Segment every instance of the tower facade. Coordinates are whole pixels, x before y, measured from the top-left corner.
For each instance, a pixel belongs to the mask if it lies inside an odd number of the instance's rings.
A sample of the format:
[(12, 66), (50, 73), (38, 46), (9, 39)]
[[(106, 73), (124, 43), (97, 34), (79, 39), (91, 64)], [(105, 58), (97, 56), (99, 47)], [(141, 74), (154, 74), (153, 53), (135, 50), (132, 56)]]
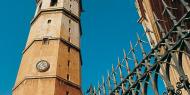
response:
[[(153, 48), (156, 47), (157, 43), (161, 41), (162, 37), (163, 39), (165, 35), (173, 29), (175, 29), (174, 25), (175, 26), (177, 22), (181, 22), (179, 21), (184, 18), (184, 15), (188, 13), (190, 9), (190, 1), (180, 0), (136, 0), (136, 5), (140, 18), (137, 22), (141, 23), (144, 29), (152, 49)], [(168, 64), (164, 64), (164, 68), (168, 71), (166, 72), (169, 80), (174, 88), (177, 89), (177, 83), (183, 79), (188, 79), (186, 80), (190, 81), (190, 74), (189, 76), (190, 70), (190, 57), (184, 53), (184, 54), (177, 52), (175, 52), (173, 56), (175, 55), (177, 57), (172, 58)], [(190, 25), (189, 21), (182, 21), (183, 24), (179, 25), (184, 29), (188, 30), (190, 28), (189, 24)], [(172, 42), (175, 43), (177, 38), (178, 37), (174, 36), (168, 40)], [(175, 70), (177, 69), (171, 66), (176, 64), (180, 64), (177, 68), (180, 68), (181, 71)], [(161, 51), (158, 52), (161, 54), (168, 50), (165, 48), (160, 48)], [(187, 91), (184, 89), (183, 88), (182, 93), (184, 95), (188, 95)], [(182, 52), (189, 52), (187, 49)], [(179, 61), (178, 63), (174, 61), (181, 60), (182, 62)], [(181, 75), (178, 73), (180, 72), (184, 73), (182, 75)], [(180, 48), (177, 49), (180, 50)], [(160, 71), (161, 73), (163, 72), (161, 71)], [(185, 76), (183, 75), (184, 74), (185, 74)]]
[(31, 23), (31, 27), (28, 39), (26, 46), (24, 50), (22, 59), (13, 91), (13, 95), (82, 95), (81, 86), (81, 67), (82, 63), (80, 51), (80, 38), (81, 34), (80, 18), (80, 14), (82, 9), (80, 0), (36, 0), (37, 6), (35, 15)]

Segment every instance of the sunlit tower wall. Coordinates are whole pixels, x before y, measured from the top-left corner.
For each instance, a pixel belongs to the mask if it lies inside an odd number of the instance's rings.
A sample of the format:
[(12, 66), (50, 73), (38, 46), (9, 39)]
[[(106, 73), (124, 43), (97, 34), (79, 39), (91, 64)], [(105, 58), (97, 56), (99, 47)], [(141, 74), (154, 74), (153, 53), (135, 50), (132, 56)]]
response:
[(22, 59), (13, 91), (13, 95), (82, 95), (81, 86), (81, 67), (82, 63), (80, 49), (80, 40), (81, 34), (80, 15), (82, 10), (81, 1), (79, 0), (36, 0), (36, 11), (34, 17), (31, 22), (31, 27), (28, 39), (26, 46), (24, 50)]
[[(135, 2), (138, 13), (140, 17), (138, 21), (143, 27), (149, 41), (151, 48), (154, 48), (161, 39), (171, 30), (174, 25), (170, 18), (169, 18), (168, 14), (165, 14), (166, 9), (166, 5), (171, 11), (173, 15), (174, 14), (176, 20), (178, 21), (187, 11), (190, 1), (188, 0), (186, 0), (186, 7), (180, 2), (185, 0), (136, 0), (136, 2)], [(188, 79), (189, 81), (190, 75), (190, 60), (188, 56), (184, 54), (180, 55), (179, 53), (175, 53), (177, 54), (175, 55), (179, 57), (174, 58), (173, 57), (169, 64), (174, 64), (175, 59), (177, 59), (180, 57), (182, 61), (182, 63), (180, 63), (181, 67), (186, 75), (187, 76), (181, 75), (179, 75), (176, 70), (171, 66), (164, 66), (167, 71), (167, 75), (171, 82), (174, 88), (176, 89), (177, 83), (178, 82), (182, 79)], [(186, 22), (182, 25), (187, 29), (189, 29), (190, 27), (190, 23), (188, 22)], [(182, 90), (183, 95), (188, 95), (185, 90)], [(163, 47), (162, 51), (160, 51), (160, 55), (161, 54), (166, 51)], [(174, 37), (170, 40), (173, 40), (175, 43), (175, 37)], [(162, 73), (162, 71), (159, 72)], [(190, 51), (185, 51), (188, 52)], [(164, 5), (165, 3), (165, 7)]]

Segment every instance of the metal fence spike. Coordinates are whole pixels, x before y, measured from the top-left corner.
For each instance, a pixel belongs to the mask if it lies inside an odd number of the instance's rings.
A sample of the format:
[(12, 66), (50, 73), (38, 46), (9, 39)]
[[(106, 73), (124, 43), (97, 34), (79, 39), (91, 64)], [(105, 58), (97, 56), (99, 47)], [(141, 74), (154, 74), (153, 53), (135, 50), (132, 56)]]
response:
[(93, 90), (94, 94), (95, 95), (96, 95), (96, 89), (94, 85), (94, 92)]
[(140, 38), (139, 34), (137, 33), (138, 42), (143, 56), (145, 58), (146, 57), (146, 53), (143, 46), (142, 41)]
[(104, 76), (102, 76), (102, 86), (103, 94), (106, 95), (106, 88), (105, 83)]
[[(174, 25), (171, 30), (172, 31), (167, 31), (167, 29), (163, 30), (162, 25), (159, 23), (164, 21), (160, 19), (153, 13), (156, 25), (161, 32), (163, 36), (159, 42), (154, 46), (149, 54), (146, 54), (144, 44), (142, 37), (141, 38), (137, 32), (136, 36), (137, 35), (138, 42), (134, 46), (130, 40), (130, 48), (129, 53), (126, 53), (124, 48), (123, 51), (124, 57), (121, 61), (119, 57), (118, 56), (118, 61), (117, 68), (114, 68), (114, 66), (112, 63), (112, 68), (110, 72), (108, 70), (108, 74), (105, 82), (103, 75), (102, 78), (102, 83), (101, 85), (98, 81), (98, 85), (97, 92), (95, 86), (93, 91), (94, 95), (106, 94), (106, 89), (108, 89), (109, 93), (109, 95), (120, 95), (118, 94), (127, 95), (134, 95), (138, 94), (142, 95), (146, 95), (145, 89), (150, 89), (144, 86), (148, 85), (152, 88), (155, 95), (158, 95), (158, 90), (156, 86), (156, 85), (160, 85), (154, 80), (157, 80), (158, 76), (162, 78), (165, 86), (166, 86), (167, 92), (172, 94), (173, 95), (177, 92), (174, 88), (175, 88), (169, 78), (166, 72), (165, 66), (167, 66), (164, 64), (168, 64), (174, 68), (177, 72), (181, 76), (185, 77), (185, 75), (182, 71), (179, 65), (179, 62), (183, 63), (182, 62), (181, 57), (177, 58), (177, 55), (175, 55), (175, 52), (179, 52), (176, 54), (182, 53), (185, 55), (190, 54), (189, 52), (190, 48), (188, 44), (189, 44), (190, 34), (190, 30), (185, 27), (186, 23), (183, 23), (185, 20), (190, 18), (190, 11), (187, 11), (178, 22), (176, 19), (172, 18), (172, 14), (174, 17), (172, 11), (175, 11), (174, 8), (170, 7), (166, 4), (165, 7), (165, 11), (168, 15), (166, 16), (168, 17), (175, 22), (175, 21), (179, 24), (174, 24)], [(143, 58), (140, 62), (139, 57), (137, 58), (135, 50), (139, 50), (139, 46), (143, 54)], [(185, 83), (183, 89), (190, 95), (190, 91)], [(186, 6), (187, 1), (185, 0), (178, 0), (183, 3), (181, 5), (187, 8), (187, 4)], [(147, 29), (147, 31), (151, 31), (143, 33), (147, 35), (149, 34), (152, 35), (155, 32)], [(130, 68), (132, 61), (135, 65), (135, 69), (133, 70), (129, 70), (132, 68)], [(128, 74), (125, 78), (125, 73), (123, 69), (124, 65)], [(170, 64), (171, 60), (174, 61), (175, 64)], [(164, 3), (167, 3), (163, 0), (161, 1)], [(161, 73), (158, 71), (162, 70), (163, 72)], [(181, 78), (180, 82), (184, 82)], [(119, 80), (118, 75), (120, 75), (120, 79)], [(175, 39), (173, 39), (173, 36), (175, 36)], [(188, 81), (187, 85), (190, 82)], [(151, 36), (150, 37), (149, 41), (151, 38)]]
[(112, 90), (111, 85), (111, 81), (109, 71), (107, 71), (107, 77), (108, 75), (107, 81), (108, 85), (107, 83), (108, 87), (109, 93), (110, 94)]
[(98, 83), (98, 95), (101, 95), (101, 88), (99, 80)]

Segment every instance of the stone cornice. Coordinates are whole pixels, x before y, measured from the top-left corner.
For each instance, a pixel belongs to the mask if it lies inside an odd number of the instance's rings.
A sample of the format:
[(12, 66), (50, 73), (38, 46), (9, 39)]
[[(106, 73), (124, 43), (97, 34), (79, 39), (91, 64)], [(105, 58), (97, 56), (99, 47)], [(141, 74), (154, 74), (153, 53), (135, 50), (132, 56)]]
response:
[(59, 76), (55, 75), (51, 75), (47, 76), (26, 76), (23, 80), (16, 84), (15, 85), (13, 89), (12, 90), (13, 93), (17, 87), (18, 88), (21, 84), (27, 80), (31, 80), (40, 79), (48, 79), (53, 78), (61, 80), (62, 82), (66, 84), (74, 87), (81, 90), (81, 86), (70, 81), (66, 80)]
[[(62, 42), (67, 45), (68, 45), (73, 48), (77, 50), (78, 51), (80, 51), (80, 48), (77, 46), (68, 41), (61, 37), (62, 38), (53, 37), (52, 38), (48, 38), (49, 41), (54, 40), (61, 40), (61, 42)], [(43, 41), (43, 38), (37, 38), (39, 39), (35, 39), (30, 43), (29, 43), (23, 51), (23, 55), (35, 42), (39, 41)]]
[(40, 16), (41, 15), (44, 13), (60, 12), (61, 12), (66, 15), (66, 16), (70, 18), (74, 21), (78, 23), (79, 23), (80, 33), (81, 36), (82, 34), (82, 29), (81, 24), (80, 17), (77, 16), (63, 7), (58, 7), (60, 8), (55, 8), (45, 9), (41, 9), (37, 14), (32, 20), (30, 23), (31, 23), (31, 27)]
[(32, 18), (31, 24), (31, 26), (42, 13), (49, 13), (56, 12), (60, 12), (64, 13), (64, 14), (72, 19), (77, 22), (80, 22), (80, 18), (74, 14), (63, 7), (58, 7), (60, 8), (53, 8), (45, 9), (41, 9), (33, 19)]
[[(78, 51), (79, 51), (80, 55), (80, 56), (81, 66), (82, 64), (82, 56), (81, 58), (82, 54), (81, 56), (81, 51), (79, 47), (75, 45), (61, 37), (62, 38), (58, 38), (54, 37), (55, 38), (48, 38), (49, 41), (54, 40), (59, 40), (63, 43), (71, 47), (72, 48), (73, 48)], [(23, 55), (35, 42), (39, 41), (43, 41), (43, 38), (39, 39), (34, 39), (30, 44), (29, 42), (29, 46), (28, 44), (25, 49), (23, 51)]]

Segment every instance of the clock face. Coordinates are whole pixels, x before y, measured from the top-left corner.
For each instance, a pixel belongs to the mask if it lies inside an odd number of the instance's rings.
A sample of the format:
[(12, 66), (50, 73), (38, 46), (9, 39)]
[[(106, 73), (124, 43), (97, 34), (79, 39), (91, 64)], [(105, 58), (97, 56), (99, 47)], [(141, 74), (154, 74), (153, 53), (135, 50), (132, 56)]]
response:
[(43, 60), (41, 61), (39, 61), (36, 65), (36, 67), (39, 72), (43, 72), (47, 71), (50, 67), (50, 65), (47, 61)]

